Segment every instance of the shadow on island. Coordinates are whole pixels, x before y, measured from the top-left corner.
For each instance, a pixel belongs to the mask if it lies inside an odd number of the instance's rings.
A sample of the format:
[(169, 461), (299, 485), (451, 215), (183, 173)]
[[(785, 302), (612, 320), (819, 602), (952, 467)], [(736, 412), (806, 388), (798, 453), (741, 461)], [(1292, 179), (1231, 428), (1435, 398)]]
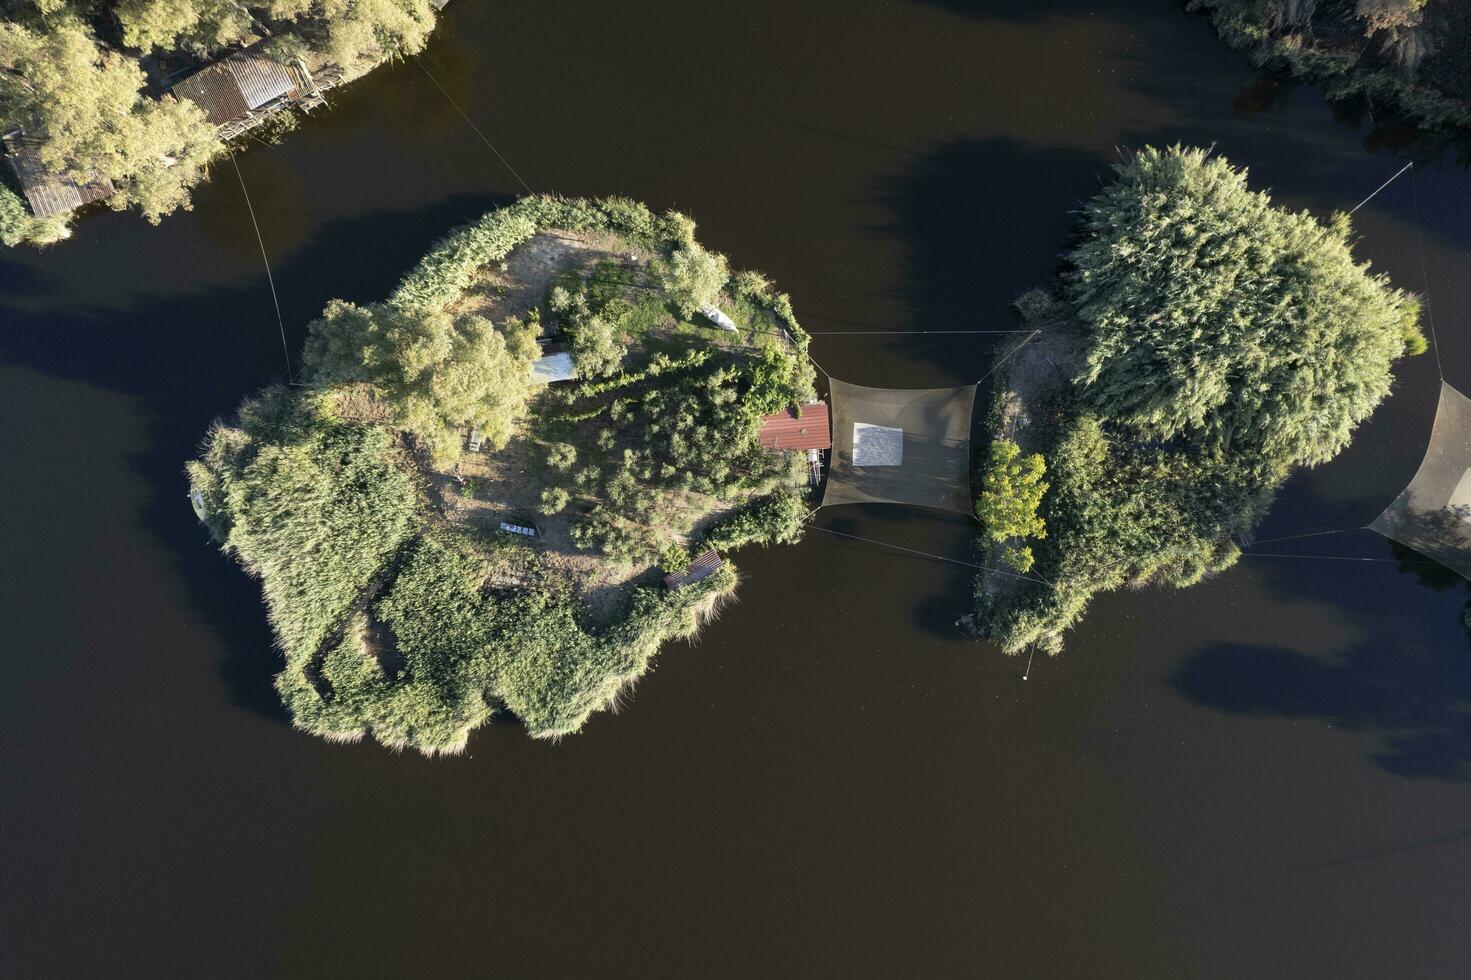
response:
[[(1342, 583), (1325, 576), (1294, 574), (1284, 569), (1272, 575), (1271, 589), (1334, 605), (1350, 618), (1362, 639), (1332, 656), (1312, 655), (1276, 645), (1212, 644), (1183, 662), (1169, 679), (1172, 686), (1192, 702), (1231, 714), (1318, 721), (1375, 737), (1369, 760), (1385, 771), (1402, 777), (1462, 782), (1471, 779), (1471, 665), (1465, 628), (1455, 616), (1444, 622), (1419, 622), (1407, 630), (1405, 618), (1382, 614), (1370, 603), (1343, 603)], [(1399, 571), (1435, 591), (1465, 590), (1468, 583), (1449, 570), (1400, 545), (1377, 538), (1376, 552), (1400, 562)]]
[[(141, 403), (147, 450), (128, 462), (153, 492), (139, 522), (168, 549), (191, 602), (228, 647), (219, 671), (234, 704), (274, 719), (287, 719), (271, 680), (282, 666), (261, 603), (259, 586), (214, 547), (189, 506), (182, 466), (196, 454), (212, 420), (231, 415), (241, 400), (269, 383), (285, 381), (280, 338), (264, 270), (244, 285), (171, 296), (149, 296), (124, 309), (101, 308), (35, 313), (8, 308), (0, 338), (0, 358), (54, 378), (79, 381), (123, 394)], [(306, 324), (332, 296), (381, 299), (436, 238), (497, 205), (490, 196), (459, 195), (418, 210), (374, 212), (328, 223), (290, 258), (273, 266), (293, 360), (298, 358)], [(0, 258), (0, 281), (25, 283), (26, 270)]]

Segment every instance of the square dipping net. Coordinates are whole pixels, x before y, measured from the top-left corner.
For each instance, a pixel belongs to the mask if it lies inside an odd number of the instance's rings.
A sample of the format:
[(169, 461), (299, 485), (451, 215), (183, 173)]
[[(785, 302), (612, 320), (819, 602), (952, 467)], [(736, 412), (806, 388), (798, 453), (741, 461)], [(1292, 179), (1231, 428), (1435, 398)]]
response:
[(977, 385), (938, 389), (904, 390), (868, 388), (832, 379), (830, 383), (833, 449), (822, 507), (850, 503), (888, 503), (917, 505), (970, 514), (974, 508), (970, 488), (970, 433)]
[(1443, 381), (1437, 411), (1427, 452), (1413, 480), (1394, 502), (1370, 525), (1372, 529), (1447, 566), (1465, 578), (1471, 579), (1471, 400)]

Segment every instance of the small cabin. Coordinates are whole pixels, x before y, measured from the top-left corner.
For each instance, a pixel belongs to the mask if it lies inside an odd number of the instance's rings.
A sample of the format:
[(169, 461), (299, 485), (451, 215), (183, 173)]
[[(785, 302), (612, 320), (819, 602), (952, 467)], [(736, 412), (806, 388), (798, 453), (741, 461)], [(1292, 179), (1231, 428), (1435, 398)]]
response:
[(824, 402), (818, 401), (800, 407), (800, 414), (795, 408), (763, 416), (759, 439), (762, 446), (779, 451), (797, 451), (826, 450), (832, 447), (829, 406)]
[(70, 177), (49, 172), (41, 163), (38, 155), (41, 139), (28, 136), (19, 128), (4, 134), (3, 141), (6, 158), (30, 210), (35, 217), (42, 218), (65, 214), (83, 205), (104, 199), (114, 193), (115, 188), (111, 180), (99, 174), (92, 175), (91, 179), (80, 182)]
[(253, 45), (203, 68), (174, 84), (170, 92), (199, 106), (210, 122), (220, 129), (223, 138), (237, 135), (259, 122), (271, 111), (300, 100), (311, 88), (310, 80), (300, 67), (286, 65), (265, 55), (258, 45)]
[(715, 549), (710, 549), (692, 561), (688, 568), (683, 571), (666, 575), (662, 581), (666, 589), (673, 591), (707, 578), (723, 567), (724, 561)]

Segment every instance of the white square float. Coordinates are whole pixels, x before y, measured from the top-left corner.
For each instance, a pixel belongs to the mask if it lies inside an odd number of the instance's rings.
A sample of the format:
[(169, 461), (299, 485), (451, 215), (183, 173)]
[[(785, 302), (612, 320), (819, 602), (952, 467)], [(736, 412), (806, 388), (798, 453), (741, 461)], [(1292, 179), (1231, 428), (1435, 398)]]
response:
[(853, 427), (853, 466), (901, 466), (903, 458), (903, 429), (866, 423), (854, 422)]

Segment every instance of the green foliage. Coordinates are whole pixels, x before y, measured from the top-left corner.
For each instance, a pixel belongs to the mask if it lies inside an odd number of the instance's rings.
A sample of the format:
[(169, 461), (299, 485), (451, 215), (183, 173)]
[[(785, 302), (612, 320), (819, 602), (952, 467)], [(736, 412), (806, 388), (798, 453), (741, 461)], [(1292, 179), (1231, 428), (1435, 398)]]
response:
[[(34, 4), (10, 4), (0, 30), (0, 122), (5, 130), (19, 127), (39, 142), (38, 159), (50, 172), (84, 182), (107, 177), (117, 187), (106, 203), (117, 210), (136, 206), (150, 223), (190, 204), (190, 190), (204, 178), (207, 167), (224, 148), (202, 110), (190, 100), (146, 95), (140, 57), (154, 51), (166, 56), (212, 58), (265, 32), (278, 58), (313, 53), (356, 76), (386, 58), (421, 51), (436, 20), (432, 0), (121, 0), (106, 5), (39, 0)], [(41, 242), (57, 240), (63, 224), (54, 221), (18, 232), (13, 221), (0, 214), (3, 240)], [(273, 134), (278, 137), (293, 117), (282, 112)], [(124, 51), (108, 43), (114, 20)]]
[(1266, 195), (1247, 190), (1245, 173), (1200, 149), (1145, 149), (1116, 167), (1116, 177), (1084, 211), (1084, 239), (1068, 256), (1071, 268), (1064, 280), (1066, 295), (1086, 327), (1088, 347), (1079, 380), (1085, 405), (1160, 439), (1182, 435), (1213, 447), (1257, 455), (1280, 467), (1318, 464), (1336, 455), (1390, 388), (1390, 364), (1406, 350), (1406, 337), (1417, 336), (1418, 306), (1411, 298), (1355, 263), (1349, 249), (1346, 217), (1326, 227), (1307, 214), (1273, 208)]
[(201, 109), (189, 101), (144, 97), (145, 74), (133, 60), (100, 47), (87, 27), (77, 19), (61, 18), (38, 32), (16, 23), (0, 22), (0, 66), (0, 117), (6, 129), (18, 126), (40, 141), (36, 156), (52, 172), (86, 182), (101, 176), (113, 180), (118, 191), (106, 200), (115, 209), (135, 205), (155, 224), (161, 216), (188, 205), (188, 188), (203, 178), (205, 168), (221, 147)]
[[(996, 440), (991, 447), (990, 457), (983, 478), (982, 490), (976, 501), (976, 514), (991, 541), (1005, 545), (1013, 539), (1046, 538), (1046, 526), (1038, 512), (1048, 487), (1044, 479), (1046, 469), (1043, 457), (1036, 453), (1023, 457), (1019, 445), (1008, 440)], [(1024, 544), (1007, 545), (1001, 552), (1002, 560), (1019, 572), (1029, 572), (1034, 560), (1031, 549)]]
[(570, 493), (565, 489), (558, 486), (544, 489), (540, 497), (539, 506), (540, 512), (546, 515), (554, 515), (564, 510), (570, 502)]
[(783, 488), (746, 506), (711, 530), (706, 536), (709, 545), (723, 551), (733, 550), (755, 542), (764, 545), (795, 543), (801, 539), (803, 526), (809, 514), (808, 508), (801, 497), (789, 488)]
[[(332, 739), (364, 737), (432, 753), (462, 750), (469, 733), (503, 704), (538, 738), (571, 733), (645, 669), (662, 641), (690, 633), (737, 581), (729, 563), (704, 581), (671, 593), (627, 586), (607, 626), (589, 626), (584, 584), (535, 542), (452, 528), (453, 519), (429, 507), (419, 486), (422, 458), (408, 432), (430, 439), (477, 419), (493, 453), (498, 445), (494, 424), (521, 403), (532, 328), (511, 317), (498, 330), (483, 320), (454, 314), (482, 271), (541, 229), (611, 233), (650, 253), (691, 247), (693, 223), (679, 215), (656, 216), (632, 202), (529, 198), (460, 229), (435, 246), (385, 303), (362, 307), (335, 301), (310, 329), (305, 362), (312, 387), (275, 391), (243, 408), (238, 425), (214, 429), (203, 458), (187, 466), (210, 527), (262, 580), (287, 663), (276, 683), (296, 725)], [(520, 431), (529, 447), (546, 444), (546, 469), (533, 466), (525, 490), (547, 515), (565, 512), (575, 492), (585, 500), (568, 528), (576, 546), (634, 566), (689, 560), (682, 543), (705, 515), (739, 500), (743, 506), (710, 535), (724, 546), (797, 539), (806, 508), (791, 486), (794, 460), (760, 448), (754, 414), (764, 401), (800, 402), (811, 394), (811, 374), (797, 351), (681, 342), (639, 344), (638, 362), (603, 378), (535, 390), (537, 432)], [(618, 288), (588, 289), (588, 310), (623, 317), (620, 275), (600, 276)], [(804, 343), (783, 296), (766, 306)], [(283, 473), (250, 460), (303, 457), (308, 462)], [(533, 489), (529, 480), (554, 475), (556, 485)], [(342, 417), (382, 419), (375, 423), (344, 422)], [(750, 286), (769, 298), (769, 285)]]
[(216, 426), (210, 433), (201, 459), (188, 467), (192, 488), (201, 492), (210, 526), (226, 550), (235, 554), (248, 571), (262, 579), (268, 611), (290, 670), (304, 670), (365, 588), (380, 574), (420, 522), (422, 498), (390, 432), (381, 428), (332, 422), (322, 396), (272, 389), (241, 407), (237, 427)]
[(1471, 20), (1464, 3), (1407, 0), (1188, 0), (1187, 9), (1208, 14), (1219, 35), (1231, 46), (1246, 51), (1257, 65), (1323, 85), (1330, 99), (1368, 98), (1380, 113), (1392, 106), (1419, 126), (1434, 128), (1471, 126), (1471, 107), (1464, 82), (1471, 72), (1471, 48), (1463, 40)]
[(426, 439), (440, 460), (452, 460), (459, 450), (459, 429), (476, 425), (492, 450), (504, 447), (533, 390), (528, 369), (538, 350), (531, 328), (517, 322), (506, 332), (495, 330), (488, 320), (477, 317), (454, 317), (442, 312), (407, 311), (389, 304), (364, 307), (333, 299), (320, 319), (309, 325), (304, 362), (314, 381), (328, 385), (349, 381), (367, 382), (377, 390), (402, 427)]
[(22, 243), (42, 245), (52, 243), (69, 237), (71, 232), (65, 215), (37, 218), (31, 214), (23, 200), (6, 186), (0, 184), (0, 242), (7, 246), (15, 246)]
[(1028, 413), (1039, 422), (1031, 440), (1044, 450), (1050, 486), (1041, 483), (1042, 467), (1020, 470), (1019, 452), (999, 442), (977, 511), (993, 541), (1011, 541), (1044, 527), (1035, 504), (1041, 501), (1047, 537), (1002, 557), (1015, 568), (1036, 566), (1035, 581), (979, 580), (976, 625), (1012, 652), (1038, 642), (1056, 649), (1060, 632), (1080, 618), (1095, 593), (1128, 585), (1187, 586), (1234, 563), (1240, 552), (1234, 542), (1259, 522), (1291, 467), (1322, 462), (1336, 453), (1389, 389), (1391, 361), (1416, 345), (1415, 302), (1351, 260), (1346, 219), (1323, 226), (1306, 215), (1283, 212), (1246, 189), (1244, 175), (1201, 151), (1146, 150), (1117, 168), (1116, 178), (1084, 211), (1082, 232), (1056, 294), (1030, 293), (1017, 303), (1028, 322), (1051, 326), (1060, 345), (1079, 328), (1080, 376), (1029, 392)]
[(674, 251), (667, 263), (659, 268), (660, 282), (666, 294), (682, 317), (689, 318), (703, 305), (714, 303), (729, 277), (728, 262), (722, 254), (710, 252), (693, 242)]

